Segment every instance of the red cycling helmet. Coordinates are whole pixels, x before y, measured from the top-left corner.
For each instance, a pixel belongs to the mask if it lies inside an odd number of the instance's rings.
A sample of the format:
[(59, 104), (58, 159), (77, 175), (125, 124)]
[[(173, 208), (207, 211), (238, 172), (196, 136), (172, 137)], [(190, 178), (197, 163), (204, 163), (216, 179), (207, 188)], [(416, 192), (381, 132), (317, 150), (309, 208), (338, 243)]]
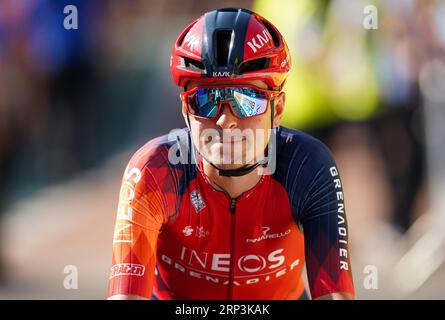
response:
[(270, 22), (257, 14), (245, 9), (237, 8), (226, 8), (207, 12), (186, 28), (178, 38), (173, 49), (170, 64), (171, 71), (174, 83), (179, 86), (184, 87), (188, 81), (195, 80), (212, 82), (217, 81), (228, 81), (239, 82), (249, 80), (263, 80), (271, 90), (281, 90), (291, 67), (291, 61), (288, 48), (281, 34)]

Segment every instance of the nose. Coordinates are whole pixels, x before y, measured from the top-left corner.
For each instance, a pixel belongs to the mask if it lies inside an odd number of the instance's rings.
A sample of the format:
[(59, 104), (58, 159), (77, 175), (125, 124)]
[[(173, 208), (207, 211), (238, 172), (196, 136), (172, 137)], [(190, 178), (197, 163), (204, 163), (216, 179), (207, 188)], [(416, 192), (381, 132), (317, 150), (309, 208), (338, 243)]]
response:
[(237, 118), (234, 116), (228, 103), (224, 103), (221, 105), (221, 109), (218, 118), (217, 116), (216, 124), (223, 129), (234, 129), (237, 125)]

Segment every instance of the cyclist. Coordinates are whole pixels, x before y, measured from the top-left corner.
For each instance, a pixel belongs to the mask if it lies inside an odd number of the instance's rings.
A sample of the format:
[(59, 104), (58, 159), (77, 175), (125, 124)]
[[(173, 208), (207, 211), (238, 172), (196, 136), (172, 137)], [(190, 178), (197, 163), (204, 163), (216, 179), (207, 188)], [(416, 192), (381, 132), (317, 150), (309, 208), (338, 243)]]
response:
[(228, 8), (207, 12), (184, 30), (175, 43), (171, 58), (171, 70), (174, 82), (184, 90), (180, 95), (186, 128), (151, 140), (133, 155), (124, 173), (113, 242), (113, 254), (108, 296), (115, 299), (299, 299), (305, 291), (302, 269), (305, 264), (312, 299), (353, 299), (354, 291), (348, 247), (348, 233), (341, 180), (335, 163), (328, 149), (319, 141), (307, 134), (280, 126), (284, 110), (285, 94), (282, 89), (291, 66), (288, 48), (279, 31), (263, 17), (244, 9)]

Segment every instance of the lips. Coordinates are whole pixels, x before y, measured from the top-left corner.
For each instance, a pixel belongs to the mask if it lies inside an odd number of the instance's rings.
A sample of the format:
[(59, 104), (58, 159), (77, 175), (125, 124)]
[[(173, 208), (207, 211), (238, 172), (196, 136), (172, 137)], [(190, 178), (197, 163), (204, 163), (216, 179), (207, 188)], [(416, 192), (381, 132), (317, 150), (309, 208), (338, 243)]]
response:
[(205, 143), (216, 144), (220, 143), (221, 144), (233, 144), (245, 141), (247, 140), (246, 137), (236, 138), (238, 139), (232, 138), (225, 139), (218, 137), (213, 137), (213, 138), (206, 141), (202, 141)]
[(245, 140), (244, 138), (235, 140), (231, 139), (226, 141), (222, 140), (223, 141), (219, 140), (218, 142), (224, 144), (236, 143), (241, 142)]

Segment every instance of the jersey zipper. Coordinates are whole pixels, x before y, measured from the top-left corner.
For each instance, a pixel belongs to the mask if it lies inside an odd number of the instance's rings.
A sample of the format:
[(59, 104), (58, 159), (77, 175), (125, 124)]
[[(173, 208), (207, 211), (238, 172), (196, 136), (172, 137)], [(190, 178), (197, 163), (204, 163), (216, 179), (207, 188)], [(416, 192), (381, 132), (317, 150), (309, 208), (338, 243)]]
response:
[(235, 240), (235, 225), (236, 221), (235, 217), (236, 207), (236, 199), (230, 198), (230, 202), (231, 222), (231, 242), (230, 247), (231, 245), (230, 254), (230, 260), (229, 279), (228, 300), (231, 300), (233, 296), (233, 288), (234, 272)]

